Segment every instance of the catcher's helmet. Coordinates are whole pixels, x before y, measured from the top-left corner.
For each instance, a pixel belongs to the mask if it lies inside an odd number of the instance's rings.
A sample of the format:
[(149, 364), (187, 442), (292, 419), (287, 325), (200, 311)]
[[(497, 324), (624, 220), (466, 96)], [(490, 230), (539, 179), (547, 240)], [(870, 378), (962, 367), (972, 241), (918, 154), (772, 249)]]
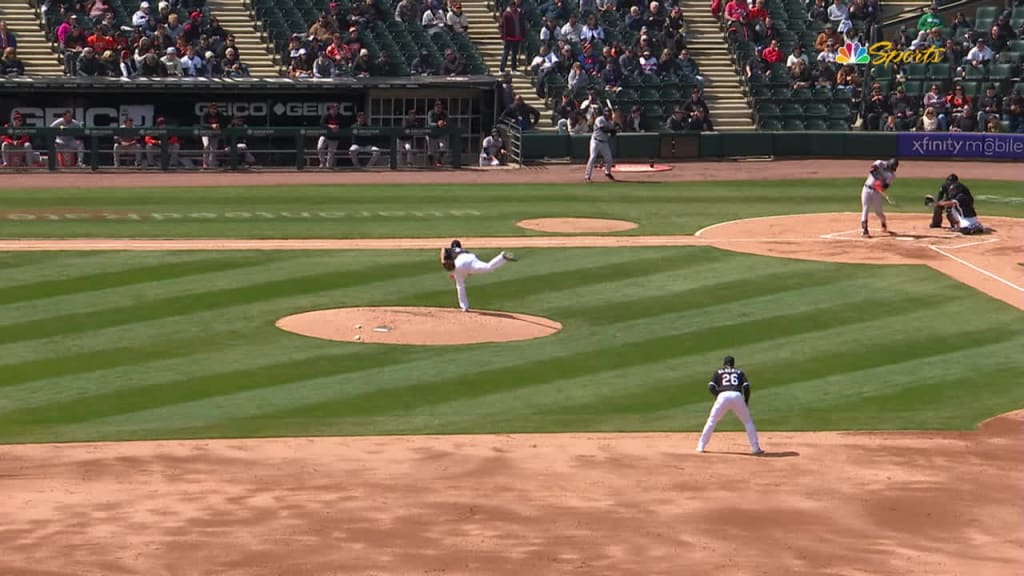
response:
[(951, 183), (958, 182), (959, 181), (958, 177), (954, 172), (947, 177), (946, 181), (947, 183)]
[(460, 241), (456, 239), (451, 242), (450, 247), (454, 249), (457, 248), (461, 249), (462, 247), (461, 243)]
[(891, 158), (888, 162), (888, 165), (891, 170), (895, 172), (897, 169), (899, 164), (899, 160), (895, 158)]
[(734, 367), (735, 362), (734, 357), (730, 356), (732, 355), (726, 355), (723, 361), (723, 365), (731, 367)]

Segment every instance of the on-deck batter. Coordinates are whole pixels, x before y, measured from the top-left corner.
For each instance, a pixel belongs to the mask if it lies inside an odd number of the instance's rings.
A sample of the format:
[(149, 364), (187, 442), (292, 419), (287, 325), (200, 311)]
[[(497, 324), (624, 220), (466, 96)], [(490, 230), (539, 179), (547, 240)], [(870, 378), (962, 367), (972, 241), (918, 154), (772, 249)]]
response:
[(596, 118), (590, 143), (590, 154), (586, 168), (585, 181), (590, 183), (595, 164), (599, 156), (604, 159), (604, 175), (611, 180), (616, 180), (611, 172), (613, 161), (610, 145), (610, 137), (617, 133), (617, 128), (611, 120), (613, 110), (607, 107), (602, 110), (602, 115)]
[(870, 173), (863, 186), (862, 193), (862, 209), (861, 220), (862, 234), (865, 238), (870, 236), (868, 225), (869, 212), (873, 211), (880, 220), (883, 232), (888, 233), (886, 218), (883, 203), (887, 198), (886, 192), (894, 180), (899, 161), (895, 158), (888, 161), (878, 160), (873, 163)]
[(750, 384), (744, 372), (736, 368), (734, 359), (731, 355), (725, 357), (723, 361), (723, 367), (717, 370), (708, 384), (708, 389), (716, 398), (701, 435), (696, 451), (700, 453), (704, 451), (717, 424), (725, 414), (732, 410), (744, 425), (753, 455), (764, 454), (758, 442), (757, 432), (749, 412)]
[(503, 251), (494, 258), (487, 262), (480, 261), (475, 254), (463, 249), (461, 242), (457, 240), (453, 240), (448, 247), (441, 249), (440, 256), (442, 267), (449, 271), (449, 276), (456, 283), (458, 299), (460, 307), (464, 312), (469, 310), (469, 302), (465, 282), (469, 275), (476, 274), (488, 273), (502, 266), (509, 261), (518, 261), (513, 255)]

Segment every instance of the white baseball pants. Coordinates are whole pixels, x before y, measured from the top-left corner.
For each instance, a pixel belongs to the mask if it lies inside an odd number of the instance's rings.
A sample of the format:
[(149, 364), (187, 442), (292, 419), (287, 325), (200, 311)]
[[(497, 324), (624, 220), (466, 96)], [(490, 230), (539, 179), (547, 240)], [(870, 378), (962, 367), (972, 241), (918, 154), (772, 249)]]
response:
[(382, 150), (376, 146), (360, 146), (354, 144), (350, 146), (349, 151), (350, 158), (355, 168), (359, 168), (360, 166), (358, 155), (360, 153), (371, 153), (371, 157), (366, 166), (368, 168), (375, 166)]
[(121, 154), (127, 152), (135, 153), (135, 164), (137, 167), (142, 165), (142, 158), (143, 152), (142, 145), (138, 143), (131, 144), (115, 143), (113, 146), (113, 164), (115, 168), (120, 167)]
[(864, 186), (862, 192), (862, 210), (861, 221), (865, 226), (868, 221), (869, 212), (874, 212), (879, 219), (884, 228), (886, 225), (886, 217), (883, 204), (884, 200), (883, 195), (870, 187)]
[(12, 165), (11, 159), (14, 155), (23, 159), (24, 165), (28, 166), (35, 162), (35, 157), (39, 155), (34, 152), (30, 143), (20, 144), (13, 144), (5, 142), (0, 147), (2, 150), (2, 163), (5, 165)]
[(604, 159), (604, 173), (610, 175), (613, 161), (609, 142), (600, 142), (592, 139), (590, 143), (590, 154), (586, 169), (585, 177), (589, 180), (592, 176), (593, 169), (599, 156)]
[(203, 166), (210, 168), (215, 168), (217, 163), (217, 152), (220, 142), (220, 137), (215, 135), (210, 136), (205, 136), (201, 137), (203, 145)]
[(472, 274), (479, 274), (492, 272), (506, 263), (503, 253), (498, 255), (486, 263), (480, 260), (473, 253), (462, 253), (457, 256), (455, 260), (455, 268), (452, 272), (456, 285), (459, 304), (461, 309), (466, 312), (469, 308), (469, 302), (465, 282), (467, 277)]
[(318, 166), (321, 168), (333, 168), (335, 163), (335, 155), (339, 141), (326, 138), (326, 137), (321, 136), (318, 141), (317, 148), (320, 165)]
[(738, 391), (719, 392), (702, 432), (698, 445), (698, 450), (704, 450), (710, 439), (718, 422), (730, 411), (734, 413), (744, 425), (752, 451), (759, 452), (760, 448), (756, 429), (742, 393)]

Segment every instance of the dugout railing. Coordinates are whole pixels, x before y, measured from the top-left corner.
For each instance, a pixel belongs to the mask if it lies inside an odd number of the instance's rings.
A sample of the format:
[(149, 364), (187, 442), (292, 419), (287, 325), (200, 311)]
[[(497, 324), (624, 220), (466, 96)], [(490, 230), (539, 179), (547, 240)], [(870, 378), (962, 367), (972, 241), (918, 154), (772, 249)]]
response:
[[(93, 170), (113, 167), (115, 136), (133, 137), (142, 143), (147, 136), (159, 140), (159, 146), (144, 147), (143, 157), (152, 156), (156, 161), (149, 167), (166, 171), (183, 167), (171, 165), (172, 153), (169, 142), (172, 136), (182, 140), (177, 156), (198, 168), (204, 151), (202, 141), (203, 137), (216, 137), (220, 143), (215, 149), (220, 167), (234, 170), (242, 167), (246, 151), (262, 160), (260, 167), (306, 169), (319, 165), (318, 141), (326, 130), (304, 127), (230, 128), (214, 131), (191, 127), (155, 128), (85, 128), (68, 129), (27, 127), (15, 129), (0, 127), (0, 136), (9, 136), (15, 141), (27, 136), (32, 144), (32, 152), (40, 157), (41, 165), (37, 166), (21, 147), (9, 147), (7, 153), (13, 161), (11, 167), (40, 168), (52, 171), (74, 167), (78, 160)], [(356, 169), (348, 160), (354, 135), (373, 143), (387, 161), (377, 167), (393, 169), (410, 167), (407, 162), (400, 162), (400, 154), (407, 156), (411, 153), (424, 157), (443, 149), (446, 167), (462, 167), (462, 131), (457, 128), (409, 129), (372, 127), (351, 127), (339, 130), (334, 170)], [(58, 139), (80, 142), (85, 159), (69, 159), (78, 151), (77, 146), (58, 143)], [(122, 150), (121, 157), (131, 157), (137, 150)], [(413, 142), (412, 150), (405, 150), (405, 142)], [(360, 153), (360, 159), (364, 161), (370, 154)], [(434, 164), (420, 163), (426, 168)]]

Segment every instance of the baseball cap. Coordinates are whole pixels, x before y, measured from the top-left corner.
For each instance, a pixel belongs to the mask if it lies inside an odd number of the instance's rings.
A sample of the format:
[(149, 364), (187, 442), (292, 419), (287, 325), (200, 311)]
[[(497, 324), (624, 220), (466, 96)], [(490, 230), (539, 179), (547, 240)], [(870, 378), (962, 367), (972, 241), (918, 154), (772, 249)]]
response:
[(725, 356), (723, 360), (723, 364), (727, 366), (734, 366), (735, 362), (734, 356), (728, 355), (726, 356)]
[(176, 54), (177, 51), (175, 47), (169, 47), (166, 49), (166, 53), (169, 54)]
[(143, 1), (140, 5), (140, 9), (148, 8), (150, 7), (150, 3), (147, 1)]

